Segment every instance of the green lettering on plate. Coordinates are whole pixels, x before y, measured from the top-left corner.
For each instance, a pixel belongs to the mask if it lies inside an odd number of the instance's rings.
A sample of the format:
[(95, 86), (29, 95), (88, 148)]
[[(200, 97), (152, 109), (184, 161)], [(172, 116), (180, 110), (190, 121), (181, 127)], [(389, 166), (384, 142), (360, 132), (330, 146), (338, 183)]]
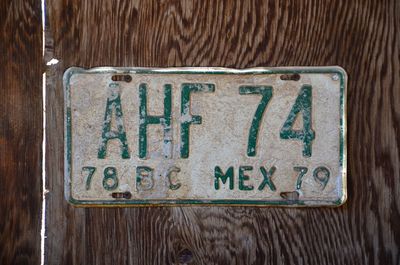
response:
[(304, 175), (307, 173), (308, 169), (307, 167), (301, 167), (300, 166), (292, 168), (297, 172), (298, 172), (298, 175), (296, 183), (296, 190), (300, 190), (301, 188)]
[(252, 157), (256, 155), (256, 150), (257, 138), (259, 130), (263, 115), (265, 111), (266, 107), (272, 96), (272, 86), (240, 86), (239, 89), (239, 94), (242, 95), (254, 94), (258, 94), (263, 95), (254, 115), (250, 129), (248, 140), (247, 155)]
[(260, 167), (260, 170), (263, 176), (263, 180), (261, 184), (259, 185), (258, 190), (260, 190), (260, 191), (264, 189), (267, 184), (271, 191), (275, 191), (276, 189), (275, 185), (274, 184), (271, 179), (271, 178), (274, 173), (276, 169), (276, 167), (274, 166), (270, 168), (268, 172), (264, 167)]
[[(129, 159), (130, 157), (126, 135), (123, 120), (123, 115), (120, 96), (119, 87), (118, 83), (111, 83), (109, 86), (109, 95), (107, 101), (106, 108), (103, 125), (102, 132), (101, 142), (98, 151), (98, 158), (103, 160), (106, 156), (107, 144), (109, 140), (114, 139), (120, 139), (121, 157), (124, 159)], [(111, 124), (113, 111), (115, 114), (115, 118), (117, 126), (117, 131), (111, 131)]]
[(154, 185), (153, 174), (153, 169), (149, 167), (145, 166), (138, 166), (136, 169), (136, 187), (138, 191), (143, 191), (150, 190), (152, 189)]
[(255, 188), (251, 185), (246, 185), (244, 182), (250, 179), (248, 175), (245, 175), (245, 171), (249, 171), (253, 170), (253, 167), (251, 166), (240, 166), (239, 169), (239, 190), (250, 191), (248, 190), (252, 190)]
[(188, 158), (189, 154), (189, 128), (190, 124), (202, 124), (202, 117), (198, 115), (190, 115), (190, 94), (193, 92), (215, 92), (215, 84), (193, 83), (182, 83), (181, 100), (181, 143), (180, 150), (181, 158)]
[(151, 116), (147, 114), (147, 85), (143, 83), (139, 85), (139, 99), (140, 103), (139, 108), (139, 158), (146, 158), (147, 152), (147, 126), (150, 124), (160, 124), (164, 127), (163, 143), (164, 145), (163, 150), (163, 154), (165, 158), (171, 158), (172, 154), (172, 146), (171, 123), (171, 113), (172, 87), (169, 83), (164, 85), (164, 116)]
[(104, 176), (102, 184), (103, 184), (104, 189), (109, 190), (107, 191), (115, 190), (118, 186), (118, 184), (117, 171), (115, 167), (106, 167), (104, 170)]
[(215, 173), (214, 186), (216, 190), (219, 190), (220, 188), (219, 179), (224, 185), (227, 181), (229, 177), (229, 189), (232, 190), (233, 190), (234, 186), (234, 169), (233, 167), (229, 167), (225, 174), (224, 174), (219, 166), (216, 166), (215, 169)]
[[(312, 153), (312, 149), (311, 147), (312, 141), (315, 137), (315, 133), (312, 129), (312, 121), (311, 117), (312, 109), (312, 87), (309, 85), (304, 85), (301, 89), (291, 110), (283, 126), (280, 131), (280, 139), (297, 139), (303, 141), (304, 145), (303, 154), (304, 157), (311, 157)], [(300, 111), (302, 111), (303, 121), (303, 130), (294, 130), (292, 128), (297, 116)]]

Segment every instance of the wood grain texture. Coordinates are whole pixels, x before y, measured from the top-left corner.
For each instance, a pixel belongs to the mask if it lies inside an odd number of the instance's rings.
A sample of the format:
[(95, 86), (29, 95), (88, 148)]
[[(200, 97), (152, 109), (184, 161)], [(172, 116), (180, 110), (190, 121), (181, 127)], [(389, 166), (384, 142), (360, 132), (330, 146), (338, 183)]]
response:
[(36, 264), (40, 263), (41, 193), (41, 154), (42, 132), (42, 38), (40, 1), (12, 1), (2, 0), (0, 6), (0, 160), (0, 264)]
[[(380, 1), (370, 0), (244, 1), (154, 1), (48, 0), (47, 58), (58, 58), (61, 62), (48, 70), (47, 102), (48, 146), (47, 172), (49, 181), (47, 264), (400, 264), (400, 130), (400, 2), (395, 0)], [(347, 204), (339, 208), (290, 209), (280, 208), (210, 207), (103, 209), (76, 209), (66, 203), (63, 197), (63, 105), (62, 73), (70, 66), (92, 67), (99, 66), (140, 66), (159, 67), (182, 66), (218, 66), (238, 68), (261, 66), (296, 66), (341, 65), (349, 74), (348, 95), (349, 198)]]

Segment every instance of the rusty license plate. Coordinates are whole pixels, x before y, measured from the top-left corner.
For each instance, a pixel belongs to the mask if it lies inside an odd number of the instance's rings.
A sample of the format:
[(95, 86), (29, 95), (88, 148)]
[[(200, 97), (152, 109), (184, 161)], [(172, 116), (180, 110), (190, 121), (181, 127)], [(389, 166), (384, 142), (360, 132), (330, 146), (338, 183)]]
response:
[(341, 67), (256, 68), (241, 70), (221, 68), (117, 68), (103, 67), (86, 70), (81, 68), (71, 67), (64, 73), (65, 109), (65, 197), (71, 203), (78, 206), (142, 206), (165, 205), (249, 205), (256, 206), (271, 205), (294, 206), (339, 206), (346, 200), (346, 74)]

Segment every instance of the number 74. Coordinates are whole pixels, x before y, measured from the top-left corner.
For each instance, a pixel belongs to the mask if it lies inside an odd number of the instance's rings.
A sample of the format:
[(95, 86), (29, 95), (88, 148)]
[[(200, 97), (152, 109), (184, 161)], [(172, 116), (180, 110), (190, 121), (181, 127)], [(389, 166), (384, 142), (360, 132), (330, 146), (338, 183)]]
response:
[[(311, 143), (315, 137), (315, 133), (312, 129), (311, 113), (312, 107), (312, 87), (309, 85), (303, 85), (289, 114), (280, 131), (280, 139), (295, 139), (303, 141), (304, 145), (302, 153), (304, 157), (311, 157), (312, 153)], [(272, 86), (241, 86), (238, 93), (242, 95), (257, 94), (263, 95), (257, 108), (250, 128), (248, 140), (247, 155), (251, 157), (256, 156), (256, 146), (259, 128), (265, 110), (272, 96)], [(293, 125), (297, 116), (302, 111), (303, 123), (303, 130), (294, 130)]]

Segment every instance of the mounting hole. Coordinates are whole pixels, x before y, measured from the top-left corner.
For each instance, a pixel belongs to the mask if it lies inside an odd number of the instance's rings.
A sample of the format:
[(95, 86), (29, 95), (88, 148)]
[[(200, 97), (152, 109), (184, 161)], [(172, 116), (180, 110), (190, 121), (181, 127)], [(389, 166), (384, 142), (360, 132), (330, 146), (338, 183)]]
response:
[(128, 83), (132, 81), (132, 77), (130, 75), (126, 75), (126, 74), (124, 75), (113, 75), (111, 79), (113, 80), (111, 81), (118, 81), (123, 82), (121, 81), (126, 82)]
[(280, 195), (283, 199), (285, 199), (289, 201), (295, 201), (299, 199), (299, 193), (296, 191), (291, 191), (287, 192), (281, 192)]
[(112, 197), (116, 199), (130, 199), (132, 196), (131, 192), (127, 191), (125, 192), (115, 192), (111, 194)]
[(284, 74), (280, 76), (280, 79), (284, 81), (296, 81), (300, 80), (300, 75), (296, 73), (294, 74)]

